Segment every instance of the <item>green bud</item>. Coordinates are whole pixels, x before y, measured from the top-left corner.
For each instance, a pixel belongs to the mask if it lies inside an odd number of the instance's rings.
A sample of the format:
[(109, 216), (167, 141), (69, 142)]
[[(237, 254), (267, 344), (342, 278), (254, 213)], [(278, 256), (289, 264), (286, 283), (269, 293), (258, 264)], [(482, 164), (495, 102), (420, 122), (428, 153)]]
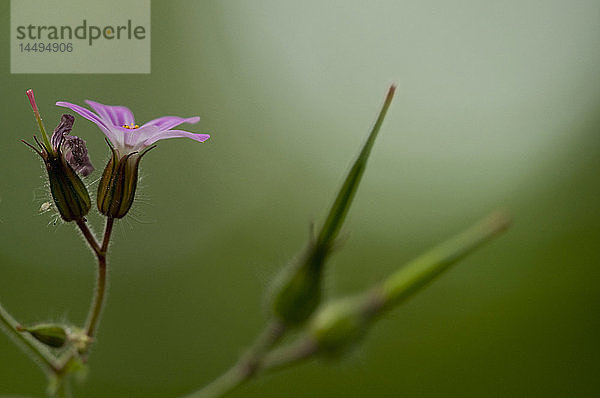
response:
[(360, 296), (343, 298), (329, 303), (322, 307), (315, 315), (308, 326), (308, 332), (310, 336), (318, 345), (320, 350), (327, 353), (337, 353), (352, 346), (352, 343), (356, 342), (365, 334), (369, 327), (371, 318), (376, 314), (382, 303), (378, 295), (371, 292)]
[(67, 222), (75, 220), (82, 220), (87, 214), (91, 206), (91, 201), (86, 187), (81, 179), (65, 159), (63, 156), (43, 153), (44, 162), (47, 170), (52, 197), (62, 219)]
[(276, 280), (272, 303), (272, 309), (275, 316), (288, 326), (297, 326), (303, 324), (320, 304), (322, 293), (322, 276), (325, 259), (329, 251), (327, 246), (311, 243), (303, 256), (296, 262), (285, 268)]
[(121, 156), (116, 148), (111, 146), (112, 156), (105, 168), (99, 183), (97, 197), (97, 204), (99, 212), (106, 216), (118, 219), (124, 217), (128, 212), (134, 201), (137, 184), (139, 163), (144, 154), (154, 147), (150, 147), (141, 153), (135, 152)]
[(17, 327), (17, 331), (27, 332), (37, 340), (46, 345), (55, 348), (60, 348), (64, 346), (67, 341), (67, 334), (68, 336), (67, 328), (58, 324), (41, 324), (28, 327), (21, 326)]

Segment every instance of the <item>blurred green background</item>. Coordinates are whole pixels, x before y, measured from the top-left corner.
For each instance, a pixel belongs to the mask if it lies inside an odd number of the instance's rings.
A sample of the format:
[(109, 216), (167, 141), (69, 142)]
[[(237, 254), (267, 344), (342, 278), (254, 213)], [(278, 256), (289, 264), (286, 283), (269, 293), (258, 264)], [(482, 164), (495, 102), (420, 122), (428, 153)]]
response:
[[(496, 207), (509, 208), (516, 222), (509, 232), (465, 260), (378, 324), (359, 348), (339, 363), (314, 361), (255, 381), (235, 392), (231, 397), (464, 396), (596, 396), (599, 389), (600, 213), (598, 209), (600, 163), (600, 4), (596, 1), (307, 1), (152, 1), (152, 73), (148, 75), (11, 75), (9, 65), (9, 1), (0, 3), (2, 25), (0, 170), (0, 300), (20, 322), (59, 320), (83, 323), (94, 283), (95, 261), (71, 225), (52, 225), (51, 215), (37, 213), (47, 199), (41, 162), (18, 141), (35, 133), (35, 124), (24, 91), (33, 87), (48, 127), (53, 127), (63, 110), (53, 105), (59, 99), (82, 104), (84, 99), (129, 106), (141, 122), (163, 115), (202, 116), (201, 122), (187, 129), (213, 135), (204, 145), (184, 139), (165, 141), (142, 162), (142, 186), (132, 215), (118, 224), (110, 254), (110, 294), (91, 361), (88, 381), (74, 386), (75, 397), (177, 397), (206, 383), (232, 364), (265, 322), (264, 293), (276, 271), (303, 247), (310, 222), (320, 222), (376, 115), (388, 85), (395, 81), (399, 87), (343, 232), (343, 247), (331, 260), (327, 274), (327, 294), (331, 297), (354, 292), (374, 283), (416, 255), (462, 229)], [(0, 394), (44, 397), (44, 375), (6, 336), (0, 334)], [(74, 133), (86, 139), (96, 169), (102, 169), (109, 155), (101, 133), (94, 124), (77, 117)], [(90, 220), (99, 231), (103, 221), (93, 215)]]

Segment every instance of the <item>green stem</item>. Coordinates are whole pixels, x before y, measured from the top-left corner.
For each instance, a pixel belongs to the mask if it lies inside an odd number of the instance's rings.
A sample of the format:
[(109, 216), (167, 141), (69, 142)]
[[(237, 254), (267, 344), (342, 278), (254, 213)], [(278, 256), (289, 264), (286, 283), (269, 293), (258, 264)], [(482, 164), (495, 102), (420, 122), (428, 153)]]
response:
[(261, 363), (264, 353), (276, 343), (282, 337), (285, 332), (285, 326), (277, 321), (272, 321), (257, 338), (252, 346), (245, 355), (240, 358), (236, 364), (220, 376), (201, 389), (188, 395), (186, 398), (212, 398), (221, 397), (239, 387), (254, 376), (261, 366)]
[(44, 367), (46, 372), (58, 372), (59, 366), (53, 354), (45, 347), (39, 343), (27, 333), (18, 331), (19, 324), (0, 304), (0, 325), (3, 325), (7, 332), (24, 345), (27, 349)]
[(315, 340), (308, 338), (303, 338), (285, 347), (273, 351), (267, 354), (262, 361), (258, 370), (261, 373), (265, 373), (282, 369), (283, 368), (291, 366), (310, 358), (318, 352), (319, 346)]
[[(106, 288), (106, 255), (114, 221), (113, 217), (107, 217), (102, 245), (98, 250), (98, 245), (93, 238), (93, 243), (90, 244), (96, 253), (98, 261), (98, 269), (97, 284), (93, 301), (89, 311), (85, 328), (87, 336), (92, 337), (95, 333), (101, 312), (103, 307)], [(81, 230), (86, 237), (86, 230), (89, 234), (89, 229), (83, 224), (85, 228)]]

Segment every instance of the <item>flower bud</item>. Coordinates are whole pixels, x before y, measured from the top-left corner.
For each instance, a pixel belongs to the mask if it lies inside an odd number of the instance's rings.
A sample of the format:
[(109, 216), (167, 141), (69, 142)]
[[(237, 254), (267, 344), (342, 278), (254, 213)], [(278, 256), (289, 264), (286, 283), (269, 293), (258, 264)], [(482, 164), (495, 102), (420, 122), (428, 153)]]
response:
[(27, 332), (37, 340), (46, 345), (55, 348), (60, 348), (64, 346), (67, 340), (67, 328), (58, 324), (40, 324), (29, 327), (25, 327), (21, 326), (17, 327), (17, 330), (23, 332)]
[(381, 298), (376, 290), (354, 297), (342, 298), (324, 305), (319, 310), (311, 320), (308, 326), (308, 332), (312, 340), (316, 342), (320, 350), (326, 353), (338, 353), (350, 347), (366, 333), (371, 323), (370, 321), (381, 307), (382, 303)]
[(289, 326), (298, 326), (304, 323), (318, 306), (321, 300), (322, 292), (322, 279), (323, 267), (328, 250), (327, 246), (320, 245), (312, 242), (298, 262), (292, 264), (281, 273), (275, 283), (274, 294), (272, 300), (272, 309), (275, 316), (285, 324)]
[(91, 201), (86, 187), (83, 182), (64, 157), (47, 154), (43, 154), (44, 162), (47, 170), (51, 192), (56, 206), (63, 220), (67, 221), (80, 220), (86, 216), (91, 206)]
[(97, 204), (99, 212), (105, 216), (118, 219), (124, 217), (132, 206), (135, 196), (137, 184), (139, 163), (141, 159), (153, 146), (140, 153), (134, 152), (121, 156), (118, 150), (111, 146), (112, 156), (104, 170), (98, 186), (97, 199)]

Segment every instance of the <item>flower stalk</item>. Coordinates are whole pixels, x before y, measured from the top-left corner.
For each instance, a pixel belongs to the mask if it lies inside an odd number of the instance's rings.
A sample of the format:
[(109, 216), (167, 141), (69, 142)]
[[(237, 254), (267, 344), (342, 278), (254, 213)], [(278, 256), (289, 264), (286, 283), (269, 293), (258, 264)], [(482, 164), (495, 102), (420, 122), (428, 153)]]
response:
[(85, 329), (85, 333), (90, 339), (94, 336), (101, 313), (104, 302), (106, 287), (107, 265), (107, 255), (108, 247), (114, 223), (114, 218), (107, 216), (103, 239), (101, 245), (97, 242), (95, 237), (89, 229), (85, 221), (78, 221), (77, 224), (84, 237), (94, 252), (96, 256), (98, 264), (97, 271), (97, 282), (93, 300), (89, 309)]
[(114, 218), (107, 216), (104, 235), (102, 244), (96, 254), (98, 261), (98, 267), (97, 284), (93, 301), (89, 311), (85, 327), (86, 335), (91, 338), (95, 335), (97, 326), (104, 302), (106, 287), (106, 277), (107, 269), (106, 256), (114, 222)]

